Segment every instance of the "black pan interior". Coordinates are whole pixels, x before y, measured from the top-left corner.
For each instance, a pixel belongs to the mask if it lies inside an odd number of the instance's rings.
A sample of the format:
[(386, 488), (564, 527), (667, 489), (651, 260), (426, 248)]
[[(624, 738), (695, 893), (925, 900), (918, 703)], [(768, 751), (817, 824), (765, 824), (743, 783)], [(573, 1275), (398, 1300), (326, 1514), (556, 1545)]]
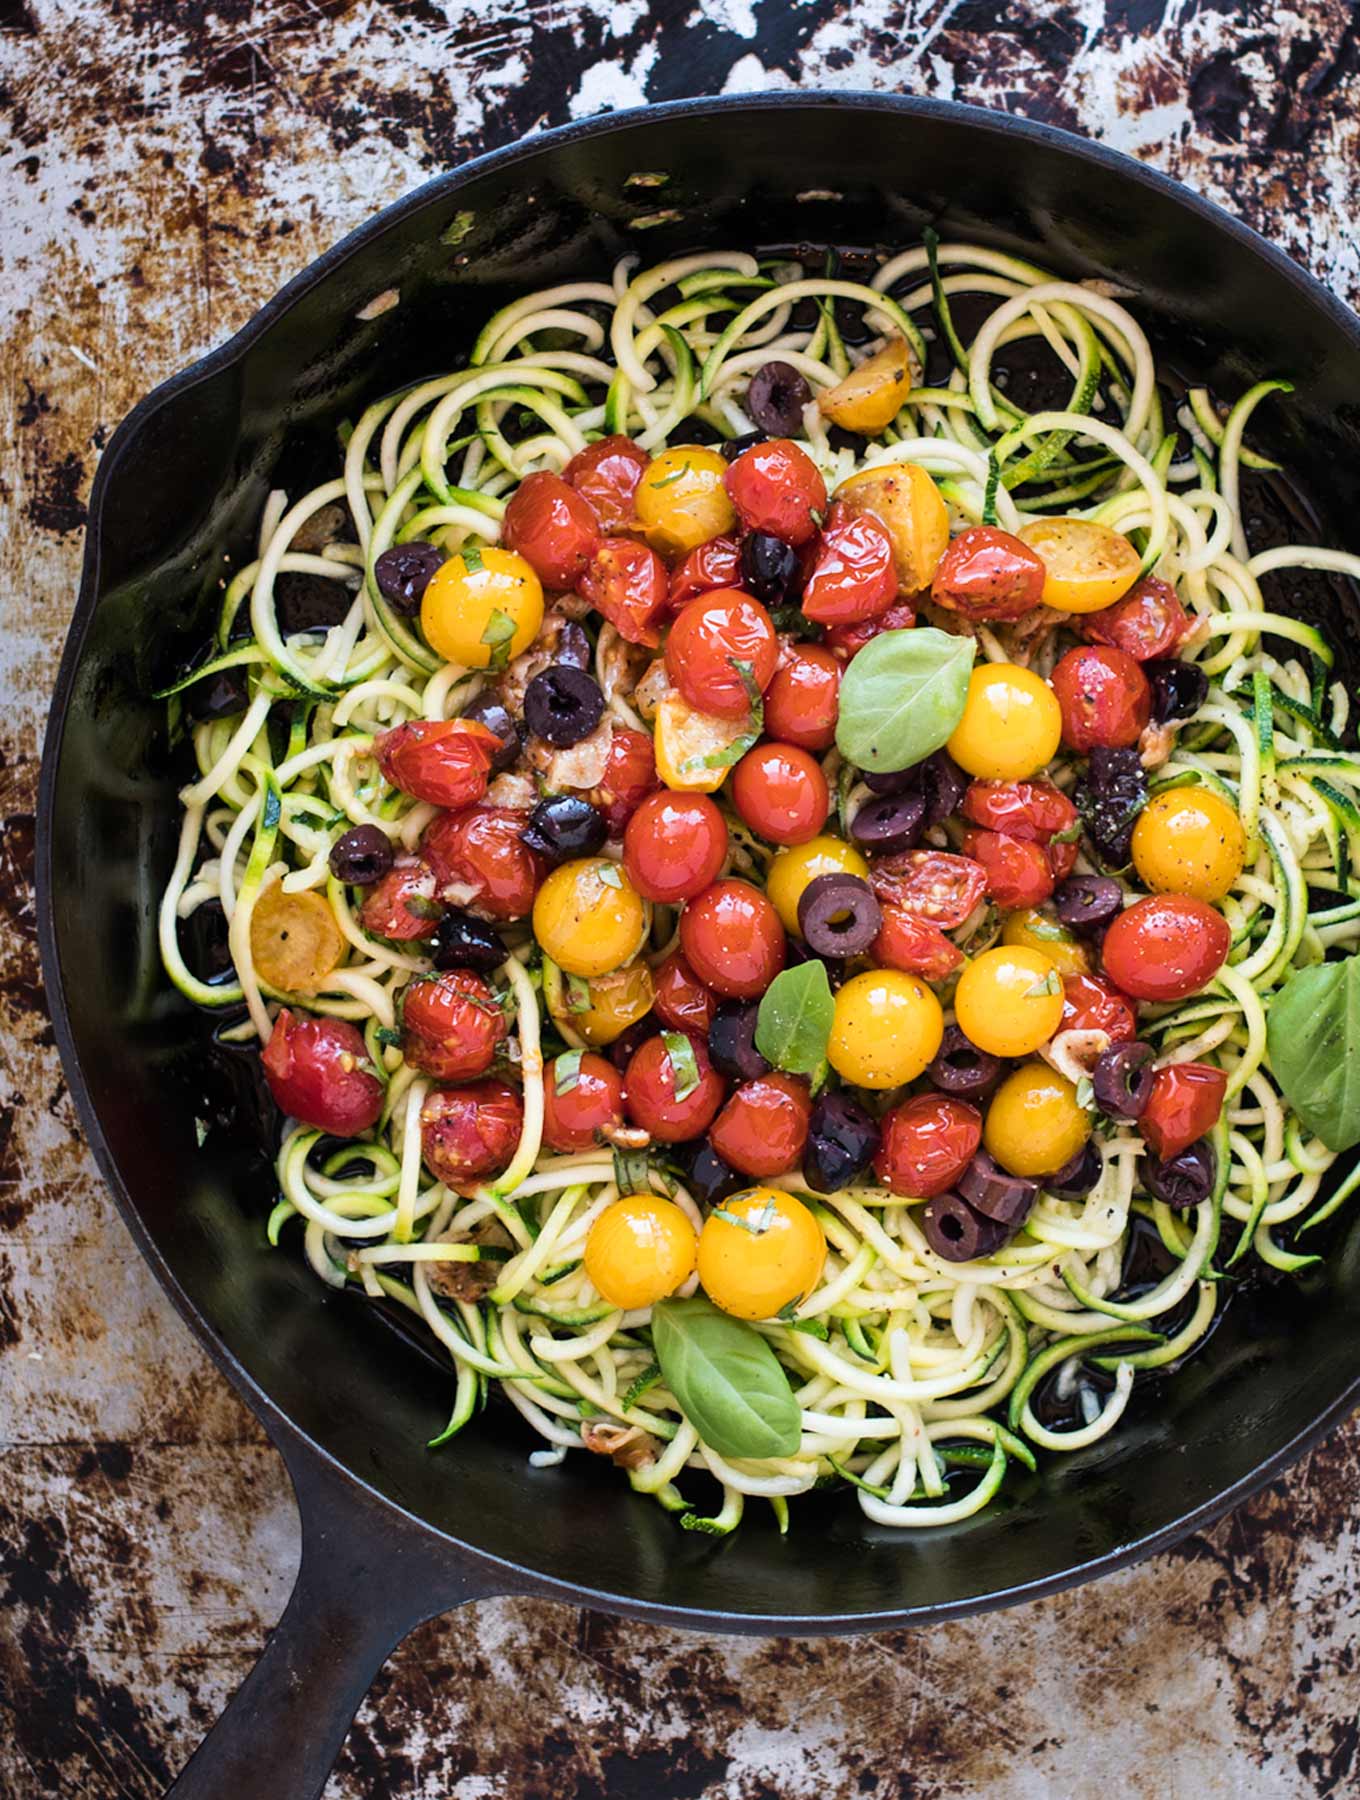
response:
[[(513, 291), (606, 271), (625, 250), (649, 260), (701, 245), (906, 246), (928, 225), (1023, 251), (1073, 276), (1100, 275), (1138, 288), (1137, 310), (1177, 369), (1231, 395), (1264, 373), (1288, 375), (1296, 391), (1260, 412), (1256, 441), (1286, 463), (1329, 532), (1360, 513), (1360, 336), (1355, 319), (1217, 214), (1105, 153), (960, 107), (797, 99), (676, 109), (533, 145), (431, 188), (366, 229), (283, 295), (243, 340), (152, 400), (107, 452), (93, 509), (86, 586), (54, 716), (45, 791), (45, 917), (52, 996), (89, 1130), (131, 1221), (223, 1356), (353, 1474), (443, 1534), (545, 1578), (638, 1609), (749, 1626), (937, 1616), (1059, 1582), (1214, 1508), (1344, 1407), (1360, 1372), (1360, 1228), (1340, 1230), (1322, 1270), (1257, 1286), (1235, 1300), (1207, 1352), (1133, 1409), (1113, 1438), (1009, 1487), (989, 1514), (925, 1538), (872, 1528), (845, 1499), (801, 1502), (786, 1541), (754, 1505), (742, 1533), (725, 1543), (686, 1533), (592, 1458), (534, 1472), (519, 1424), (496, 1411), (440, 1453), (425, 1450), (448, 1405), (449, 1383), (352, 1297), (326, 1292), (296, 1258), (264, 1243), (271, 1177), (249, 1131), (200, 1130), (240, 1105), (229, 1075), (204, 1052), (204, 1025), (161, 976), (155, 941), (156, 900), (174, 853), (178, 764), (163, 747), (163, 709), (145, 694), (204, 640), (227, 562), (248, 554), (252, 522), (277, 478), (297, 489), (334, 468), (334, 425), (377, 394), (452, 365), (491, 309)], [(1343, 588), (1292, 586), (1353, 668), (1357, 618)], [(366, 322), (359, 312), (389, 288), (400, 303)]]

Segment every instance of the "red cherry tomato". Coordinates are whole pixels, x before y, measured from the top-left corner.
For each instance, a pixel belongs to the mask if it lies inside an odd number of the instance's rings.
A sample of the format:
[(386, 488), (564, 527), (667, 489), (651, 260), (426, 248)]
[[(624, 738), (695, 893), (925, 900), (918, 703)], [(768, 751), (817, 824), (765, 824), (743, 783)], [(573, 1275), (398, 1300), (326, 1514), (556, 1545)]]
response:
[(928, 982), (943, 982), (964, 964), (965, 958), (962, 951), (946, 936), (939, 926), (890, 904), (883, 904), (881, 928), (870, 950), (870, 956), (877, 965), (917, 975)]
[(545, 1071), (543, 1140), (549, 1148), (562, 1154), (589, 1149), (602, 1140), (600, 1134), (623, 1125), (623, 1077), (604, 1056), (588, 1052), (573, 1052), (557, 1058)]
[(272, 1094), (281, 1111), (311, 1127), (347, 1139), (371, 1129), (382, 1112), (385, 1086), (372, 1071), (364, 1038), (354, 1025), (339, 1019), (295, 1014), (285, 1007), (278, 1015), (260, 1060)]
[(1136, 1007), (1132, 1001), (1103, 979), (1081, 973), (1075, 973), (1063, 977), (1065, 1001), (1059, 1030), (1100, 1030), (1106, 1032), (1113, 1044), (1133, 1040), (1137, 1035)]
[(809, 1130), (811, 1103), (806, 1083), (784, 1074), (773, 1073), (744, 1082), (729, 1098), (709, 1129), (709, 1141), (716, 1153), (738, 1173), (764, 1180), (800, 1168)]
[(629, 820), (624, 833), (624, 865), (632, 885), (646, 899), (675, 905), (698, 894), (716, 879), (728, 852), (728, 829), (720, 809), (707, 794), (662, 790), (646, 797)]
[(529, 815), (517, 809), (482, 806), (436, 815), (423, 833), (420, 849), (435, 871), (439, 894), (445, 899), (490, 920), (511, 920), (529, 916), (534, 897), (547, 872), (544, 860), (522, 843), (521, 836)]
[(996, 527), (984, 525), (968, 528), (950, 542), (932, 576), (931, 599), (938, 605), (971, 621), (1014, 621), (1026, 615), (1041, 603), (1046, 573), (1045, 565), (1039, 555), (1018, 537)]
[(948, 1190), (971, 1161), (981, 1142), (982, 1120), (978, 1109), (960, 1099), (925, 1093), (907, 1100), (890, 1110), (881, 1121), (881, 1142), (873, 1163), (876, 1175), (891, 1192), (909, 1198), (927, 1198)]
[(1079, 623), (1088, 640), (1116, 647), (1140, 663), (1170, 655), (1191, 629), (1191, 619), (1170, 585), (1156, 576), (1145, 576), (1115, 605), (1085, 616)]
[(1155, 1075), (1147, 1105), (1137, 1124), (1140, 1132), (1156, 1156), (1163, 1161), (1177, 1155), (1210, 1131), (1220, 1117), (1227, 1085), (1226, 1073), (1216, 1067), (1192, 1061), (1161, 1068)]
[(826, 821), (831, 806), (828, 784), (821, 768), (810, 752), (795, 746), (767, 742), (756, 746), (739, 761), (732, 773), (729, 792), (738, 815), (759, 837), (782, 846), (802, 844), (818, 835)]
[(969, 786), (961, 806), (964, 816), (976, 825), (1017, 838), (1046, 843), (1055, 833), (1069, 831), (1078, 821), (1077, 807), (1058, 788), (1047, 782), (1023, 781), (975, 780)]
[(396, 863), (386, 876), (367, 892), (358, 912), (359, 924), (372, 935), (395, 941), (411, 941), (432, 936), (443, 907), (435, 897), (437, 882), (435, 872), (424, 859), (407, 858)]
[(1104, 968), (1116, 986), (1137, 1000), (1168, 1001), (1183, 998), (1205, 986), (1225, 961), (1231, 945), (1231, 933), (1223, 916), (1207, 903), (1190, 897), (1155, 895), (1138, 900), (1114, 919), (1105, 935), (1101, 951)]
[(455, 1088), (434, 1088), (425, 1098), (420, 1114), (423, 1160), (433, 1175), (449, 1187), (460, 1192), (501, 1171), (511, 1162), (523, 1127), (523, 1104), (519, 1091), (499, 1079), (488, 1078)]
[(966, 856), (927, 850), (913, 850), (878, 859), (871, 868), (870, 885), (879, 902), (897, 907), (948, 931), (962, 924), (985, 895), (987, 874), (977, 862)]
[(664, 564), (654, 550), (630, 538), (603, 538), (577, 584), (577, 590), (627, 641), (655, 649), (660, 643), (659, 624), (665, 616), (668, 593), (668, 577)]
[[(708, 1128), (721, 1105), (726, 1088), (722, 1077), (711, 1065), (702, 1039), (683, 1033), (667, 1033), (647, 1039), (630, 1058), (624, 1081), (625, 1106), (631, 1121), (661, 1143), (676, 1143), (698, 1136)], [(681, 1045), (666, 1042), (678, 1038)], [(688, 1056), (680, 1047), (688, 1045)]]
[(1044, 847), (1037, 843), (1001, 832), (971, 828), (964, 833), (963, 852), (981, 865), (986, 873), (986, 892), (996, 904), (1006, 910), (1036, 907), (1051, 896), (1055, 884), (1052, 870)]
[(718, 1003), (716, 997), (698, 979), (682, 954), (678, 950), (666, 958), (653, 975), (653, 1010), (666, 1026), (706, 1038)]
[(828, 522), (814, 553), (802, 597), (802, 610), (809, 619), (835, 626), (854, 625), (876, 618), (890, 608), (899, 593), (892, 542), (882, 524), (871, 513), (850, 514), (839, 504), (832, 506)]
[(874, 618), (856, 624), (831, 626), (826, 633), (824, 644), (841, 663), (848, 662), (873, 638), (885, 631), (911, 628), (915, 622), (915, 612), (910, 603), (903, 601), (890, 606), (887, 611)]
[(502, 740), (478, 721), (455, 719), (442, 721), (412, 720), (379, 735), (374, 742), (374, 754), (385, 779), (400, 791), (437, 806), (460, 807), (472, 804), (484, 794), (492, 761), (502, 746)]
[(1061, 658), (1050, 681), (1062, 711), (1062, 742), (1080, 753), (1097, 746), (1128, 747), (1135, 745), (1149, 721), (1151, 709), (1151, 688), (1139, 664), (1122, 650), (1102, 645), (1075, 648)]
[(832, 653), (819, 645), (799, 645), (788, 648), (764, 696), (764, 728), (769, 737), (813, 751), (826, 751), (834, 741), (838, 712), (840, 667)]
[(592, 802), (604, 813), (611, 835), (618, 837), (623, 832), (628, 821), (646, 797), (661, 786), (656, 769), (653, 739), (647, 732), (615, 726), (613, 731), (603, 780), (590, 796)]
[(725, 478), (726, 490), (746, 530), (773, 536), (795, 548), (810, 541), (815, 535), (827, 504), (826, 482), (804, 449), (787, 439), (775, 438), (759, 443), (742, 453), (728, 468)]
[(563, 470), (563, 478), (589, 505), (602, 531), (625, 532), (635, 524), (635, 494), (643, 471), (650, 461), (648, 454), (629, 438), (615, 434), (588, 445), (572, 457)]
[(583, 575), (600, 539), (599, 524), (595, 513), (578, 491), (557, 474), (540, 470), (525, 477), (510, 497), (502, 522), (502, 544), (523, 557), (532, 567), (546, 587), (570, 590)]
[(402, 1002), (403, 1054), (409, 1064), (439, 1080), (454, 1082), (469, 1080), (486, 1073), (494, 1061), (497, 1046), (508, 1035), (504, 1013), (483, 978), (470, 970), (454, 969), (430, 979), (418, 979), (406, 984)]
[(784, 965), (786, 949), (785, 935), (776, 910), (764, 893), (745, 881), (729, 879), (716, 882), (685, 907), (680, 920), (680, 944), (689, 964), (702, 982), (724, 998), (754, 998), (762, 995)]
[(665, 666), (672, 683), (693, 708), (720, 718), (739, 719), (750, 709), (753, 689), (762, 693), (774, 675), (779, 649), (771, 617), (763, 605), (737, 589), (722, 589), (696, 598), (683, 609), (671, 630), (665, 649)]
[(1046, 855), (1052, 871), (1055, 884), (1062, 881), (1072, 872), (1078, 856), (1079, 844), (1075, 840), (1066, 842), (1050, 841), (1046, 847)]
[(741, 554), (737, 538), (723, 536), (712, 539), (689, 552), (669, 575), (668, 605), (673, 612), (678, 612), (690, 601), (702, 593), (738, 587), (741, 579)]

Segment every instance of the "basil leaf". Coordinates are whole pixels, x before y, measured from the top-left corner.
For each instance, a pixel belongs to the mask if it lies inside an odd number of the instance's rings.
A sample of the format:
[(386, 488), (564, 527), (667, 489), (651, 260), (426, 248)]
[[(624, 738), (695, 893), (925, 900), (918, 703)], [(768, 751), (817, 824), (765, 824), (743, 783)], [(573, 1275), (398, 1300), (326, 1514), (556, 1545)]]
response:
[(460, 552), (467, 572), (472, 573), (480, 572), (485, 567), (481, 549), (477, 544), (468, 544), (463, 546)]
[(693, 1047), (685, 1033), (666, 1031), (661, 1035), (671, 1073), (675, 1100), (681, 1103), (699, 1087), (701, 1077)]
[(517, 629), (514, 619), (499, 609), (494, 609), (479, 641), (490, 648), (489, 667), (498, 673), (508, 667), (511, 646)]
[(715, 1452), (724, 1457), (756, 1459), (794, 1455), (800, 1445), (800, 1410), (781, 1365), (767, 1341), (748, 1324), (723, 1313), (702, 1297), (658, 1302), (652, 1313), (652, 1344), (665, 1381), (687, 1419)]
[(976, 648), (973, 639), (926, 627), (880, 633), (848, 662), (841, 682), (836, 742), (841, 754), (858, 767), (873, 772), (894, 772), (914, 765), (947, 743), (963, 715)]
[(612, 1158), (614, 1179), (620, 1196), (638, 1193), (648, 1193), (652, 1192), (650, 1158), (646, 1150), (623, 1150), (615, 1147)]
[(573, 1014), (585, 1013), (592, 1009), (593, 1002), (589, 983), (583, 978), (573, 975), (566, 975), (566, 985), (568, 1010)]
[(1353, 956), (1295, 971), (1272, 1000), (1267, 1013), (1267, 1039), (1271, 1071), (1305, 1128), (1338, 1153), (1360, 1142), (1360, 958)]
[(611, 862), (603, 861), (597, 865), (597, 877), (602, 884), (621, 891), (623, 887), (623, 879), (619, 868)]
[(785, 1072), (813, 1076), (823, 1067), (835, 1006), (823, 962), (812, 961), (782, 971), (773, 981), (759, 1005), (755, 1035), (756, 1048), (772, 1064)]
[(750, 710), (747, 730), (722, 750), (711, 752), (701, 758), (689, 757), (682, 766), (687, 773), (703, 768), (725, 768), (734, 765), (758, 742), (763, 730), (763, 697), (754, 675), (754, 664), (749, 660), (729, 658), (729, 662), (740, 677), (747, 693)]
[(554, 1088), (556, 1095), (563, 1096), (574, 1090), (579, 1083), (582, 1057), (582, 1052), (578, 1050), (560, 1054), (553, 1063)]

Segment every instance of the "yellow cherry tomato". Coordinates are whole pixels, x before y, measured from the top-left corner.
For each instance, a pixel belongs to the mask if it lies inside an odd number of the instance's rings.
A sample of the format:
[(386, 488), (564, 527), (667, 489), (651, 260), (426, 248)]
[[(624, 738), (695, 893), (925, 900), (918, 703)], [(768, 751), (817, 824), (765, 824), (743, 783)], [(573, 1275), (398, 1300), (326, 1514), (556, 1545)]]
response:
[(574, 980), (549, 989), (549, 1009), (555, 1019), (568, 1027), (592, 1046), (601, 1047), (612, 1042), (652, 1009), (654, 986), (650, 969), (644, 961), (638, 960), (617, 970), (589, 981)]
[(1037, 909), (1021, 909), (1007, 915), (1001, 934), (1001, 942), (1006, 945), (1031, 949), (1046, 957), (1062, 975), (1090, 973), (1091, 959), (1088, 949), (1074, 933), (1050, 916)]
[(737, 517), (724, 485), (727, 463), (717, 451), (707, 447), (680, 445), (663, 451), (644, 470), (635, 495), (636, 515), (653, 548), (663, 555), (680, 555), (733, 528)]
[(533, 910), (533, 932), (546, 955), (571, 976), (594, 977), (612, 972), (635, 956), (644, 939), (646, 924), (645, 905), (626, 877), (621, 865), (604, 858), (586, 858), (567, 863), (552, 872), (537, 893)]
[(1039, 555), (1047, 570), (1042, 597), (1044, 604), (1067, 613), (1080, 614), (1100, 610), (1117, 602), (1137, 580), (1142, 559), (1128, 538), (1106, 526), (1078, 518), (1035, 519), (1022, 527), (1018, 535)]
[(827, 1249), (820, 1225), (807, 1206), (783, 1190), (759, 1187), (744, 1191), (726, 1200), (707, 1219), (700, 1234), (697, 1260), (701, 1287), (717, 1307), (741, 1319), (766, 1319), (809, 1297), (820, 1277)]
[(750, 718), (722, 719), (697, 710), (674, 691), (664, 696), (655, 710), (654, 751), (658, 775), (667, 787), (677, 791), (712, 792), (721, 787), (729, 771), (729, 765), (708, 766), (707, 759), (721, 754), (750, 730)]
[(421, 628), (433, 651), (448, 661), (470, 668), (505, 667), (506, 663), (526, 650), (541, 628), (544, 610), (543, 588), (535, 571), (521, 555), (498, 547), (490, 546), (454, 556), (434, 572), (421, 601)]
[(1017, 780), (1028, 778), (1044, 768), (1059, 747), (1062, 725), (1061, 708), (1050, 687), (1029, 669), (1006, 663), (983, 663), (972, 671), (963, 715), (948, 743), (948, 751), (966, 772), (980, 779)]
[(677, 1291), (696, 1266), (697, 1238), (689, 1218), (674, 1202), (656, 1195), (639, 1193), (622, 1197), (603, 1209), (589, 1230), (584, 1253), (585, 1273), (602, 1298), (622, 1310), (645, 1308)]
[(813, 879), (826, 874), (850, 874), (865, 880), (869, 873), (867, 861), (855, 848), (842, 840), (828, 835), (820, 835), (800, 845), (783, 849), (773, 858), (767, 877), (766, 892), (786, 930), (798, 934), (798, 905), (804, 891)]
[(854, 473), (838, 486), (834, 499), (853, 515), (872, 514), (884, 527), (893, 545), (895, 569), (901, 591), (910, 594), (927, 588), (950, 539), (947, 508), (938, 488), (927, 472), (914, 462), (884, 465)]
[(912, 384), (912, 362), (910, 349), (904, 337), (892, 336), (881, 349), (856, 368), (835, 386), (819, 395), (818, 406), (824, 416), (845, 429), (864, 435), (874, 435), (890, 424), (904, 403)]
[(308, 890), (289, 894), (277, 880), (260, 892), (250, 919), (251, 952), (257, 974), (264, 984), (279, 991), (300, 993), (317, 991), (344, 957), (346, 943), (329, 904), (318, 892)]
[(1018, 1057), (1030, 1054), (1049, 1041), (1059, 1028), (1064, 1004), (1064, 988), (1059, 970), (1048, 956), (1035, 949), (1016, 946), (1000, 946), (983, 952), (965, 967), (954, 995), (957, 1025), (977, 1048), (1000, 1057)]
[(1242, 870), (1247, 844), (1237, 811), (1217, 794), (1202, 787), (1180, 787), (1154, 795), (1139, 815), (1132, 834), (1132, 858), (1141, 880), (1153, 892), (1186, 895), (1212, 904), (1228, 894)]
[(1011, 1175), (1033, 1178), (1054, 1174), (1081, 1151), (1091, 1133), (1090, 1115), (1078, 1104), (1073, 1084), (1038, 1060), (1012, 1071), (997, 1090), (985, 1116), (983, 1138), (986, 1150)]
[(827, 1056), (832, 1068), (851, 1084), (872, 1089), (890, 1089), (917, 1078), (939, 1051), (943, 1034), (943, 1016), (939, 1001), (925, 983), (910, 974), (893, 970), (874, 970), (852, 977), (837, 992)]

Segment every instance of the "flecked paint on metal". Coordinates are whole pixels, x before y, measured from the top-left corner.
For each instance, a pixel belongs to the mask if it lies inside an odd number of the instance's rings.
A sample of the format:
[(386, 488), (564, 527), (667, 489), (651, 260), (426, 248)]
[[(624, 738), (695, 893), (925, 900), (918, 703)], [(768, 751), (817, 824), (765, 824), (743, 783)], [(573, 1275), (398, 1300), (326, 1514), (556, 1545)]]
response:
[[(1354, 304), (1360, 297), (1360, 63), (1355, 9), (1332, 0), (1234, 5), (1207, 0), (858, 0), (0, 0), (0, 81), (5, 123), (0, 201), (0, 518), (0, 1353), (0, 1581), (0, 1796), (146, 1800), (158, 1794), (246, 1671), (287, 1598), (299, 1550), (283, 1466), (178, 1321), (131, 1245), (80, 1141), (44, 1015), (31, 896), (33, 808), (46, 705), (77, 580), (85, 497), (103, 442), (141, 393), (231, 333), (290, 276), (374, 210), (470, 153), (606, 108), (709, 92), (840, 85), (958, 97), (1081, 130), (1165, 168), (1256, 224)], [(494, 1601), (426, 1626), (394, 1654), (356, 1723), (327, 1793), (331, 1800), (594, 1800), (639, 1798), (1095, 1800), (1152, 1789), (1182, 1797), (1341, 1795), (1359, 1790), (1360, 1608), (1352, 1573), (1360, 1529), (1360, 1427), (1352, 1424), (1216, 1529), (1140, 1568), (1018, 1611), (927, 1631), (844, 1642), (737, 1641), (689, 1636), (530, 1601)]]

